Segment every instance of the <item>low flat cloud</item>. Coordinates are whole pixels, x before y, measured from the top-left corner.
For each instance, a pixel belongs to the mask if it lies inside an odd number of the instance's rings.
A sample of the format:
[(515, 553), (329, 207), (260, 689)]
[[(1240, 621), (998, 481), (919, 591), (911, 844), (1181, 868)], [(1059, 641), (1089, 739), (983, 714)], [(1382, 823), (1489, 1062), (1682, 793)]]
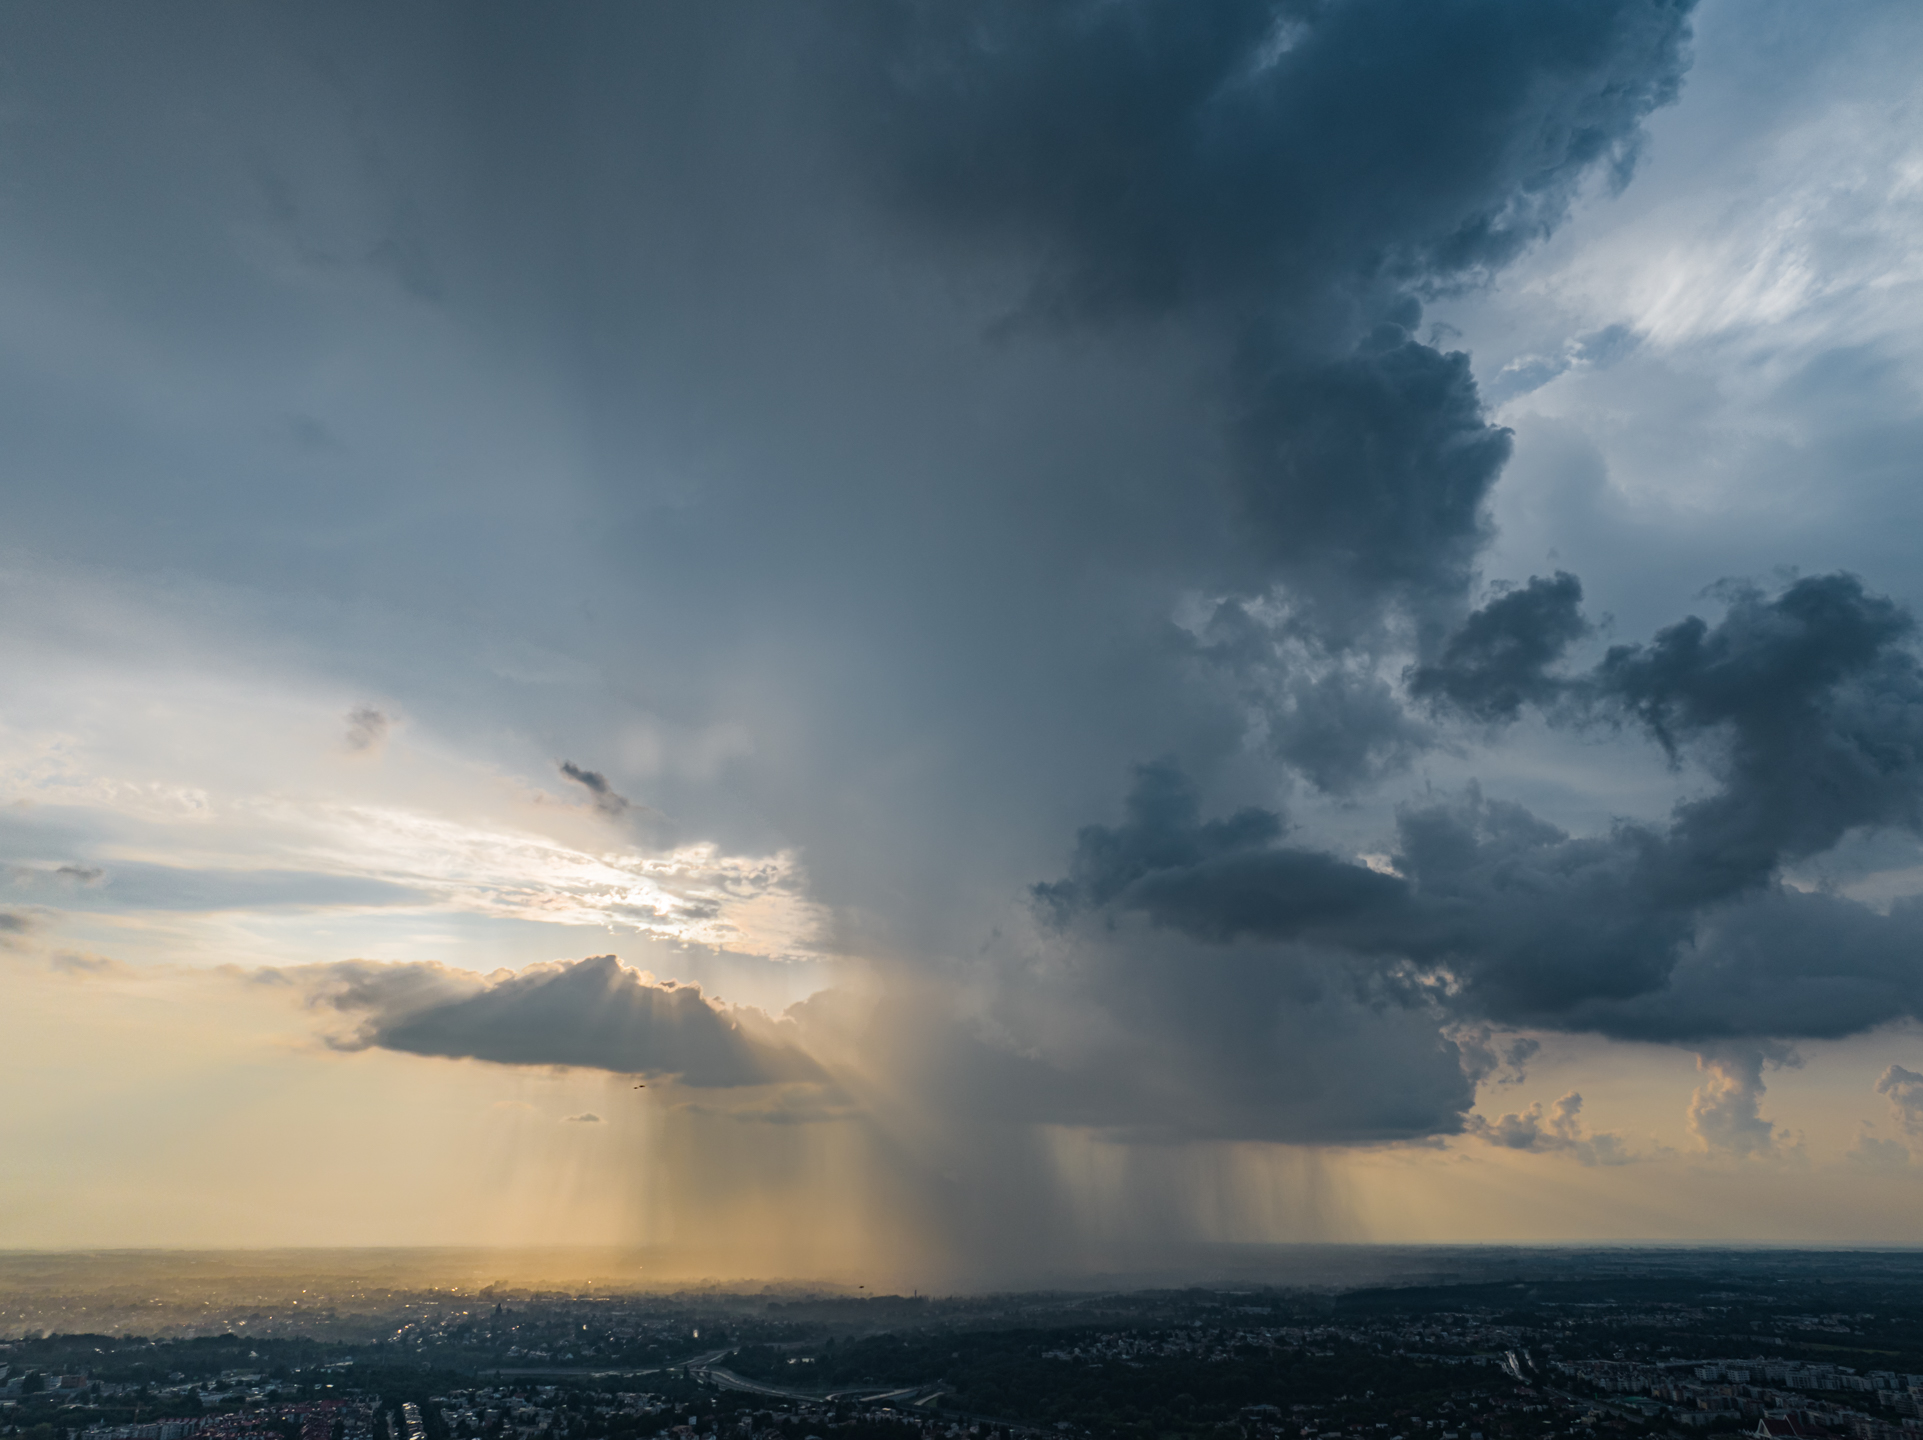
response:
[(349, 1018), (354, 1027), (332, 1042), (342, 1049), (382, 1049), (511, 1065), (575, 1066), (628, 1074), (671, 1074), (692, 1087), (730, 1087), (818, 1077), (819, 1071), (778, 1022), (755, 1010), (724, 1005), (704, 996), (699, 986), (660, 982), (605, 955), (483, 976), (434, 964), (386, 964), (358, 961), (257, 974), (304, 987), (313, 1003)]

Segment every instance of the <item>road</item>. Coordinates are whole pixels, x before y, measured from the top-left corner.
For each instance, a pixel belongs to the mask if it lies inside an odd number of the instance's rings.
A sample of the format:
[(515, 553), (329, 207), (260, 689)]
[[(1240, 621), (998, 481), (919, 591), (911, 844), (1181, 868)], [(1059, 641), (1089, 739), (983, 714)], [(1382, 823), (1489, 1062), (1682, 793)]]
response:
[(498, 1378), (595, 1378), (599, 1379), (636, 1377), (657, 1374), (666, 1366), (636, 1369), (624, 1368), (551, 1367), (503, 1367), (480, 1372)]
[(903, 1388), (868, 1386), (826, 1392), (802, 1390), (771, 1385), (744, 1377), (715, 1363), (735, 1352), (732, 1348), (715, 1351), (688, 1361), (685, 1367), (691, 1376), (711, 1382), (724, 1389), (776, 1398), (814, 1403), (829, 1403), (839, 1400), (858, 1400), (866, 1402), (900, 1401), (914, 1405), (940, 1392), (943, 1387), (938, 1384), (927, 1384)]
[[(752, 1380), (718, 1365), (717, 1361), (735, 1352), (725, 1348), (685, 1362), (689, 1374), (728, 1390), (767, 1397), (816, 1404), (851, 1401), (867, 1404), (892, 1404), (908, 1407), (928, 1406), (948, 1389), (940, 1382), (903, 1388), (863, 1387), (824, 1392), (780, 1387)], [(1015, 1434), (1038, 1435), (1046, 1434), (1041, 1428), (1025, 1422), (958, 1411), (943, 1410), (944, 1417), (969, 1422), (978, 1422), (1001, 1427)]]

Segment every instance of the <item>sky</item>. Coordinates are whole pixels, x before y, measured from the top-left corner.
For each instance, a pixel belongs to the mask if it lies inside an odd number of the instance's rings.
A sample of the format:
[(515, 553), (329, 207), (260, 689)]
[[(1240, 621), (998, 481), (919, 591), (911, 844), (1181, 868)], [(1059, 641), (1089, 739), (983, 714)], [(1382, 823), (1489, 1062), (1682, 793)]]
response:
[(1923, 12), (1899, 0), (1301, 0), (504, 5), (141, 10), (65, 0), (0, 13), (0, 1084), (0, 1247), (461, 1244), (647, 1247), (696, 1274), (967, 1287), (1110, 1269), (1220, 1241), (1923, 1243), (1923, 340)]

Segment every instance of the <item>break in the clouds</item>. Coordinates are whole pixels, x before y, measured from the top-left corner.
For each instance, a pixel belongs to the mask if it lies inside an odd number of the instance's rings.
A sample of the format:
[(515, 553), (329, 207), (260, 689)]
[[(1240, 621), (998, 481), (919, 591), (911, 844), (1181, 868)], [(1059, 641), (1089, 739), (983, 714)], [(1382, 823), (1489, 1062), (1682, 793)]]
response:
[[(1681, 1056), (1665, 1133), (1691, 1151), (1757, 1162), (1792, 1151), (1796, 1046), (1896, 1044), (1923, 1006), (1923, 699), (1911, 547), (1923, 297), (1908, 239), (1917, 21), (1900, 5), (1848, 0), (1819, 24), (1792, 5), (1721, 0), (1255, 0), (761, 5), (439, 6), (114, 15), (30, 5), (7, 12), (0, 272), (0, 413), (10, 440), (0, 827), (9, 955), (99, 955), (285, 980), (346, 1065), (645, 1076), (691, 1126), (779, 1118), (786, 1146), (859, 1131), (887, 1161), (850, 1169), (968, 1253), (1074, 1234), (1065, 1145), (1115, 1146), (1143, 1174), (1173, 1147), (1453, 1145), (1482, 1164), (1582, 1164), (1594, 1182), (1656, 1171), (1663, 1155), (1566, 1056)], [(545, 1112), (616, 1132), (626, 1112), (574, 1099)], [(1902, 1066), (1851, 1103), (1909, 1105)]]

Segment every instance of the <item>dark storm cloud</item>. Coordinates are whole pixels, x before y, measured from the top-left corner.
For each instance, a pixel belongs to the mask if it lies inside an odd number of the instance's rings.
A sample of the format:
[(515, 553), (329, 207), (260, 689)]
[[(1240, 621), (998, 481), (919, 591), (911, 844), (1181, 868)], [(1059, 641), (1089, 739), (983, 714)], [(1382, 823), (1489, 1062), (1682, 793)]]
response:
[(1626, 178), (1644, 117), (1679, 91), (1690, 5), (1662, 0), (1538, 3), (1504, 0), (1425, 6), (1374, 0), (1340, 4), (1237, 0), (1206, 7), (1145, 0), (1038, 7), (998, 0), (986, 5), (913, 4), (866, 7), (874, 68), (891, 82), (881, 94), (865, 90), (858, 118), (898, 202), (946, 230), (1033, 247), (1041, 254), (1032, 303), (1040, 314), (1077, 319), (1171, 311), (1232, 298), (1240, 306), (1321, 289), (1335, 278), (1433, 284), (1498, 267), (1560, 221), (1585, 174), (1600, 166)]
[(1758, 1036), (1840, 1038), (1865, 1031), (1900, 1016), (1923, 1014), (1923, 979), (1916, 958), (1923, 950), (1923, 907), (1905, 900), (1884, 913), (1843, 897), (1772, 884), (1745, 896), (1701, 910), (1688, 930), (1663, 985), (1632, 997), (1585, 997), (1566, 1010), (1562, 1025), (1628, 1037), (1690, 1044)]
[(1900, 901), (1885, 914), (1832, 894), (1798, 892), (1780, 880), (1782, 866), (1826, 851), (1853, 829), (1923, 826), (1923, 686), (1908, 614), (1846, 575), (1799, 580), (1774, 597), (1744, 586), (1725, 590), (1726, 612), (1715, 626), (1695, 617), (1662, 631), (1649, 646), (1614, 646), (1590, 674), (1552, 682), (1544, 670), (1577, 631), (1575, 582), (1563, 577), (1508, 594), (1474, 616), (1450, 643), (1433, 691), (1462, 699), (1483, 718), (1504, 718), (1526, 697), (1575, 696), (1586, 711), (1640, 726), (1672, 753), (1699, 752), (1721, 782), (1713, 793), (1678, 804), (1666, 828), (1622, 823), (1605, 836), (1573, 837), (1516, 806), (1481, 796), (1402, 810), (1392, 875), (1313, 848), (1280, 845), (1281, 818), (1260, 810), (1203, 822), (1192, 792), (1170, 765), (1144, 767), (1123, 825), (1083, 830), (1067, 880), (1036, 891), (1056, 919), (1107, 906), (1216, 944), (1249, 939), (1333, 947), (1365, 960), (1388, 990), (1409, 985), (1460, 1014), (1510, 1025), (1597, 1031), (1618, 1037), (1689, 1042), (1750, 1036), (1844, 1036), (1923, 1009), (1923, 903)]
[(355, 962), (262, 974), (301, 985), (325, 1006), (357, 1019), (357, 1029), (339, 1044), (346, 1048), (379, 1048), (423, 1055), (470, 1058), (511, 1065), (576, 1066), (630, 1074), (672, 1074), (693, 1087), (729, 1087), (817, 1077), (816, 1068), (759, 1013), (731, 1009), (705, 997), (698, 986), (656, 982), (607, 955), (482, 977), (433, 965)]
[(1419, 295), (1485, 277), (1556, 226), (1585, 177), (1600, 168), (1626, 180), (1647, 114), (1675, 97), (1685, 65), (1689, 5), (1662, 0), (1537, 4), (1498, 0), (1426, 8), (1375, 0), (1340, 5), (1249, 0), (1209, 7), (1132, 0), (1042, 7), (917, 5), (870, 9), (867, 59), (887, 84), (860, 88), (854, 112), (887, 194), (906, 212), (955, 237), (1034, 257), (1027, 321), (1071, 325), (1168, 318), (1213, 332), (1223, 351), (1235, 466), (1230, 491), (1241, 553), (1215, 577), (1252, 587), (1285, 579), (1324, 637), (1346, 643), (1383, 603), (1445, 604), (1461, 593), (1488, 528), (1485, 499), (1510, 450), (1508, 433), (1486, 424), (1467, 358), (1415, 340)]
[(1257, 618), (1245, 603), (1230, 598), (1218, 605), (1191, 645), (1199, 679), (1228, 675), (1253, 712), (1260, 715), (1269, 751), (1325, 792), (1348, 793), (1397, 772), (1436, 741), (1432, 729), (1413, 714), (1370, 654), (1357, 651), (1331, 653), (1317, 638), (1303, 636), (1291, 617), (1277, 624)]
[[(1236, 435), (1242, 458), (1235, 485), (1245, 540), (1258, 552), (1263, 571), (1286, 576), (1297, 591), (1346, 601), (1354, 596), (1447, 597), (1465, 589), (1473, 560), (1488, 534), (1484, 503), (1510, 452), (1510, 434), (1485, 422), (1467, 355), (1420, 344), (1398, 325), (1384, 322), (1349, 356), (1322, 364), (1250, 362)], [(1339, 612), (1316, 617), (1324, 625), (1343, 619)]]
[(1676, 761), (1690, 753), (1706, 760), (1722, 782), (1720, 792), (1680, 806), (1658, 852), (1666, 889), (1685, 903), (1706, 902), (1759, 884), (1782, 864), (1831, 850), (1853, 829), (1923, 827), (1923, 673), (1912, 645), (1915, 619), (1891, 600), (1868, 594), (1857, 578), (1841, 574), (1800, 579), (1773, 596), (1747, 584), (1720, 587), (1727, 611), (1715, 626), (1695, 616), (1659, 632), (1650, 644), (1612, 646), (1592, 673), (1554, 673), (1568, 647), (1586, 632), (1578, 581), (1560, 572), (1553, 580), (1534, 579), (1472, 614), (1445, 644), (1439, 661), (1411, 672), (1410, 691), (1488, 721), (1515, 720), (1525, 702), (1545, 707), (1565, 719), (1639, 726)]
[[(1125, 1135), (1164, 1141), (1201, 1138), (1317, 1144), (1381, 1143), (1458, 1132), (1476, 1097), (1473, 1067), (1447, 1032), (1447, 1012), (1418, 998), (1395, 995), (1318, 945), (1247, 943), (1225, 946), (1136, 924), (1071, 935), (1053, 993), (1038, 994), (1011, 984), (998, 1013), (1006, 1034), (1094, 1090), (1107, 1109), (1035, 1116), (1058, 1123), (1098, 1123)], [(1015, 1008), (1046, 1001), (1099, 1025), (1109, 1042), (1098, 1045), (1034, 1025)]]
[(1188, 871), (1224, 858), (1264, 849), (1284, 831), (1280, 816), (1251, 807), (1226, 820), (1200, 821), (1197, 796), (1174, 760), (1166, 759), (1137, 767), (1135, 783), (1125, 802), (1125, 822), (1117, 827), (1089, 826), (1081, 830), (1069, 879), (1036, 887), (1038, 898), (1061, 913), (1078, 905), (1103, 905), (1113, 900), (1146, 877), (1159, 872)]
[(1514, 720), (1525, 703), (1541, 705), (1555, 699), (1559, 686), (1547, 671), (1561, 661), (1569, 646), (1587, 634), (1590, 627), (1581, 614), (1582, 588), (1576, 577), (1560, 571), (1549, 581), (1533, 576), (1525, 587), (1505, 593), (1471, 615), (1447, 641), (1436, 664), (1417, 668), (1410, 677), (1409, 690), (1417, 699), (1442, 699), (1478, 719), (1488, 721)]
[[(1329, 854), (1259, 806), (1209, 820), (1172, 761), (1145, 769), (1122, 826), (1085, 829), (1068, 877), (1043, 892), (1061, 962), (987, 964), (972, 1008), (924, 998), (919, 982), (981, 946), (982, 901), (1044, 871), (1035, 837), (1065, 833), (1128, 759), (1174, 751), (1215, 786), (1256, 711), (1266, 751), (1323, 790), (1350, 793), (1399, 769), (1434, 738), (1393, 684), (1408, 656), (1472, 677), (1436, 696), (1495, 707), (1561, 653), (1441, 645), (1461, 617), (1511, 437), (1486, 418), (1468, 359), (1421, 328), (1422, 300), (1485, 279), (1558, 224), (1585, 180), (1627, 175), (1645, 116), (1677, 92), (1690, 6), (1665, 0), (910, 2), (795, 7), (577, 5), (561, 19), (491, 4), (250, 12), (246, 32), (189, 14), (141, 29), (118, 70), (41, 39), (22, 65), (65, 148), (32, 157), (46, 173), (100, 175), (88, 206), (16, 205), (7, 217), (47, 217), (49, 254), (129, 233), (162, 238), (99, 270), (128, 314), (171, 314), (200, 340), (153, 352), (244, 357), (200, 385), (253, 398), (275, 453), (222, 471), (129, 423), (124, 465), (93, 459), (112, 426), (74, 425), (75, 477), (135, 475), (122, 492), (84, 490), (88, 540), (122, 522), (145, 557), (156, 520), (210, 572), (244, 557), (274, 584), (340, 585), (487, 633), (493, 729), (553, 737), (541, 754), (627, 754), (639, 730), (664, 738), (649, 795), (729, 853), (794, 846), (859, 953), (902, 957), (853, 1050), (947, 1121), (1084, 1123), (1130, 1134), (1362, 1142), (1458, 1131), (1487, 1065), (1447, 1027), (1462, 1015), (1563, 1014), (1600, 982), (1644, 985), (1687, 925), (1632, 908), (1644, 830), (1585, 842), (1489, 801), (1410, 812), (1396, 875)], [(718, 1085), (804, 1068), (744, 1014), (597, 960), (484, 983), (425, 967), (334, 967), (330, 1001), (361, 1026), (353, 1043), (511, 1063), (666, 1069)], [(383, 623), (359, 638), (388, 667), (369, 687), (460, 729), (474, 702), (432, 625), (408, 645)], [(158, 455), (233, 531), (145, 511)], [(1574, 954), (1568, 983), (1543, 954), (1597, 910), (1614, 929)], [(1182, 595), (1222, 603), (1207, 635), (1173, 640), (1167, 618)], [(169, 119), (188, 85), (210, 133), (247, 138), (240, 160)], [(369, 398), (321, 404), (313, 374), (366, 375)], [(608, 816), (628, 808), (602, 773), (561, 763)], [(16, 421), (39, 437), (66, 412), (25, 388)], [(287, 445), (283, 418), (310, 413), (320, 444)], [(194, 264), (154, 285), (145, 258), (166, 251)], [(1474, 993), (1459, 1002), (1437, 976), (1458, 965)], [(1609, 936), (1648, 959), (1622, 977)]]
[[(993, 1074), (1011, 1087), (1007, 1113), (1031, 1119), (1098, 1125), (1145, 1137), (1261, 1138), (1311, 1143), (1359, 1143), (1456, 1132), (1474, 1100), (1478, 1061), (1437, 1028), (1445, 1016), (1418, 994), (1384, 991), (1379, 978), (1346, 967), (1327, 942), (1356, 913), (1396, 903), (1400, 881), (1312, 850), (1278, 847), (1286, 827), (1279, 816), (1253, 807), (1221, 820), (1202, 820), (1193, 788), (1172, 759), (1139, 766), (1121, 826), (1083, 828), (1068, 878), (1036, 889), (1037, 902), (1063, 936), (1069, 954), (1045, 975), (1006, 975), (994, 1012), (1001, 1045), (951, 1039), (958, 1074)], [(1108, 1041), (1066, 1040), (1047, 1021), (1050, 1015), (1072, 1015), (1071, 1036), (1092, 1025)], [(994, 1093), (974, 1081), (951, 1087), (965, 1097)], [(1009, 1071), (1011, 1047), (1035, 1075)], [(1151, 927), (1132, 922), (1128, 911), (1146, 911)]]
[(1379, 675), (1335, 665), (1320, 674), (1293, 672), (1285, 665), (1273, 666), (1265, 696), (1267, 735), (1272, 750), (1319, 789), (1334, 794), (1352, 791), (1400, 770), (1434, 741), (1433, 733), (1410, 715), (1389, 683)]
[(1045, 963), (1009, 967), (975, 1003), (905, 985), (886, 995), (858, 1028), (840, 1033), (829, 1019), (842, 1000), (820, 995), (791, 1012), (807, 1035), (850, 1034), (854, 1049), (885, 1079), (891, 1095), (914, 1100), (947, 1124), (1046, 1124), (1088, 1127), (1119, 1138), (1165, 1143), (1193, 1140), (1269, 1140), (1306, 1144), (1382, 1143), (1458, 1131), (1476, 1093), (1470, 1066), (1432, 1006), (1384, 1003), (1337, 958), (1300, 946), (1247, 944), (1222, 949), (1123, 915), (1066, 931)]
[(579, 784), (589, 791), (595, 809), (609, 818), (621, 818), (632, 808), (631, 802), (616, 792), (603, 774), (577, 766), (572, 762), (563, 761), (559, 767), (560, 773), (566, 778)]

